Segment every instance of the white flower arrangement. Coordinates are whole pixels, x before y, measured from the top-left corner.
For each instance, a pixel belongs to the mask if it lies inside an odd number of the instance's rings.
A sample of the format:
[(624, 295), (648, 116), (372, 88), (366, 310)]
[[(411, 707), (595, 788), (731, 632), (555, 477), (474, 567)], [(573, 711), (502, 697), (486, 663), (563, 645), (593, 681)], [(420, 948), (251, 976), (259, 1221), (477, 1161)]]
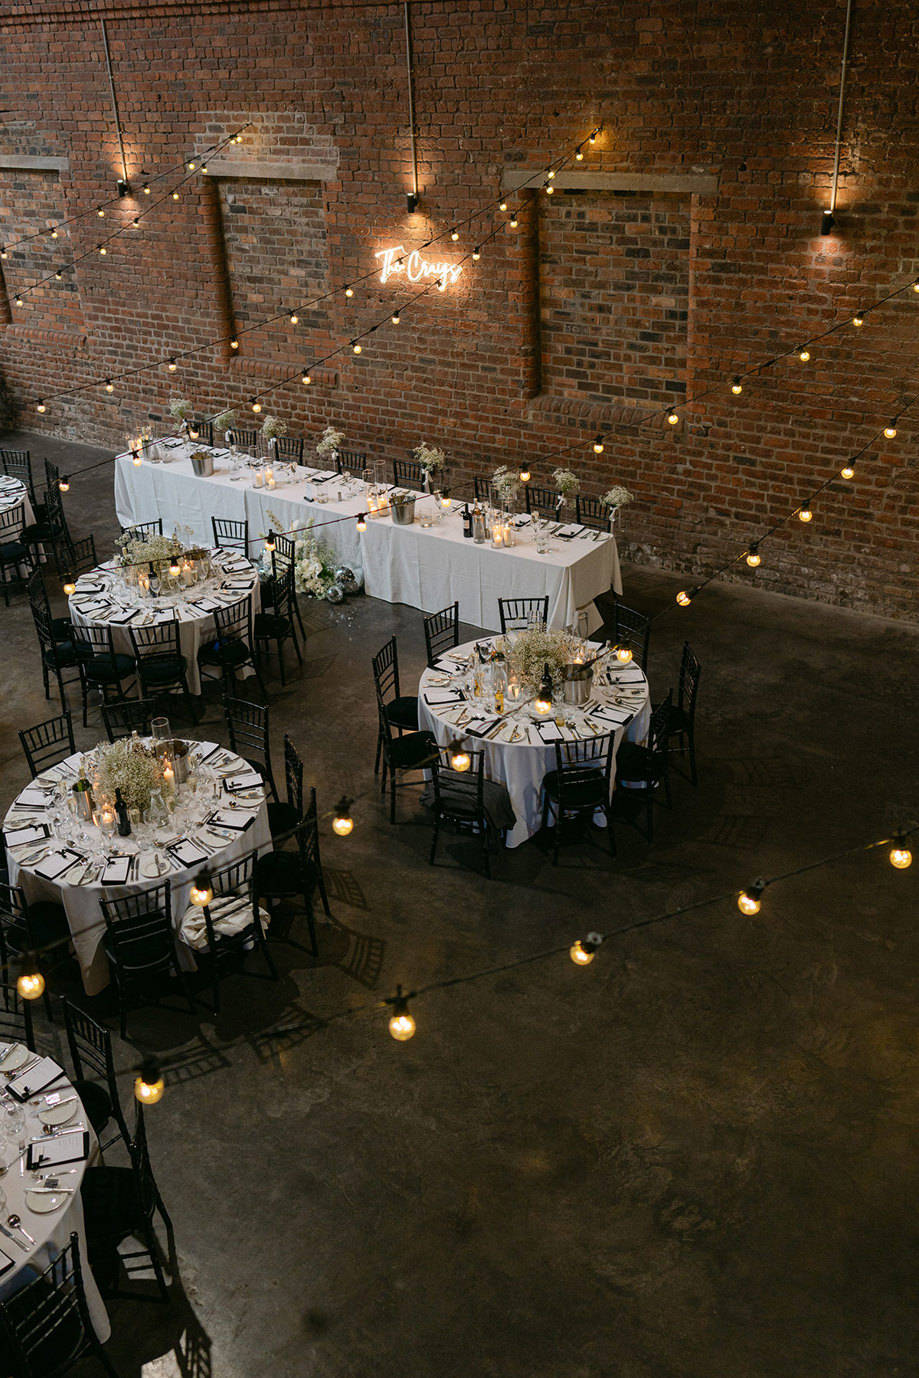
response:
[(100, 746), (96, 752), (96, 766), (103, 797), (114, 802), (116, 789), (120, 791), (125, 804), (130, 808), (146, 810), (149, 806), (152, 791), (161, 785), (161, 766), (151, 749), (142, 744), (132, 743), (131, 739), (126, 738)]
[(514, 501), (520, 490), (521, 482), (516, 472), (511, 470), (505, 464), (495, 470), (491, 481), (493, 487), (504, 503), (508, 505)]
[(520, 632), (516, 638), (508, 656), (508, 670), (516, 675), (521, 685), (534, 691), (538, 689), (543, 677), (546, 665), (553, 680), (559, 679), (565, 666), (571, 662), (573, 654), (570, 635), (565, 629), (536, 627)]
[(634, 500), (633, 494), (626, 488), (620, 485), (615, 485), (608, 490), (600, 499), (601, 503), (613, 509), (616, 509), (626, 505)]
[(316, 453), (325, 462), (330, 461), (335, 453), (340, 449), (345, 438), (344, 433), (337, 430), (332, 425), (327, 425), (316, 447)]
[(282, 419), (271, 416), (266, 416), (261, 427), (261, 433), (266, 439), (271, 440), (285, 436), (288, 430), (287, 423)]
[(559, 467), (554, 470), (552, 476), (557, 490), (564, 501), (580, 491), (580, 479), (569, 469)]
[(179, 529), (191, 537), (191, 528), (180, 528), (171, 536), (151, 534), (143, 538), (132, 537), (130, 530), (114, 543), (120, 548), (120, 559), (123, 566), (153, 564), (161, 571), (175, 559), (198, 561), (209, 558), (207, 550), (196, 544), (184, 545), (178, 534)]
[(237, 420), (235, 411), (229, 408), (216, 415), (213, 422), (214, 428), (218, 431), (228, 432), (236, 426)]
[(411, 452), (413, 457), (418, 464), (430, 474), (443, 468), (446, 462), (446, 456), (443, 450), (437, 447), (428, 445), (425, 440)]
[[(294, 554), (295, 585), (296, 591), (317, 597), (324, 597), (330, 585), (334, 582), (335, 554), (327, 543), (316, 538), (312, 532), (313, 519), (309, 520), (304, 534), (295, 541)], [(269, 508), (269, 519), (272, 526), (283, 534), (283, 526)]]
[(171, 416), (175, 419), (181, 422), (185, 422), (192, 410), (192, 405), (189, 401), (179, 398), (174, 398), (170, 400), (168, 409)]

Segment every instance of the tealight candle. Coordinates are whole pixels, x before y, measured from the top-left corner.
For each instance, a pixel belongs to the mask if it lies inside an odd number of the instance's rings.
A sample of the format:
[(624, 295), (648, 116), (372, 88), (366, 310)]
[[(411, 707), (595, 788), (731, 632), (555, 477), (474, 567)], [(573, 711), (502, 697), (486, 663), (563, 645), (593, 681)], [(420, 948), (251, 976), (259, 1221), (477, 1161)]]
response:
[(263, 474), (260, 469), (256, 471), (254, 481), (254, 486), (258, 488), (263, 486)]
[(276, 487), (276, 481), (274, 477), (269, 474), (266, 481), (266, 487), (270, 490), (274, 490)]
[(503, 528), (499, 525), (495, 524), (492, 529), (492, 542), (495, 547), (501, 547), (503, 544)]

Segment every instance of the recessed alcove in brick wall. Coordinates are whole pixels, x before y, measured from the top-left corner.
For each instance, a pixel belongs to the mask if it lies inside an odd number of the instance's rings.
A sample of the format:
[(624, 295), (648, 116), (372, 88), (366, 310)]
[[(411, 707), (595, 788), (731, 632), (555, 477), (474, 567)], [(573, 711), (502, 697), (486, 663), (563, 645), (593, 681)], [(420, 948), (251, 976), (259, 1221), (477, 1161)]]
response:
[(683, 396), (689, 289), (690, 198), (627, 192), (589, 190), (539, 199), (539, 261), (541, 357), (541, 391), (548, 396), (605, 406), (618, 402), (662, 406)]

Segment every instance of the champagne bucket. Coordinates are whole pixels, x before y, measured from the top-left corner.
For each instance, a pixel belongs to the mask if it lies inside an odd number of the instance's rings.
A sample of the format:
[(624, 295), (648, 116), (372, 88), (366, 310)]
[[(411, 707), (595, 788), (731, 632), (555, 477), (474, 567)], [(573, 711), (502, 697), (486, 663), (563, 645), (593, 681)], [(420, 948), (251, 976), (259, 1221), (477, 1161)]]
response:
[(588, 701), (591, 695), (593, 675), (593, 665), (570, 664), (565, 667), (563, 685), (563, 696), (564, 702), (576, 706), (582, 705)]
[(415, 497), (406, 498), (390, 498), (390, 508), (393, 520), (397, 524), (407, 525), (414, 523), (415, 513)]
[(91, 823), (95, 806), (91, 787), (81, 789), (75, 784), (72, 788), (72, 795), (75, 800), (79, 818)]
[(173, 739), (169, 744), (171, 758), (173, 765), (176, 784), (183, 784), (187, 782), (189, 765), (188, 756), (188, 745), (183, 739)]
[(214, 460), (212, 454), (205, 452), (196, 452), (190, 457), (195, 475), (199, 477), (205, 477), (212, 476), (214, 472)]

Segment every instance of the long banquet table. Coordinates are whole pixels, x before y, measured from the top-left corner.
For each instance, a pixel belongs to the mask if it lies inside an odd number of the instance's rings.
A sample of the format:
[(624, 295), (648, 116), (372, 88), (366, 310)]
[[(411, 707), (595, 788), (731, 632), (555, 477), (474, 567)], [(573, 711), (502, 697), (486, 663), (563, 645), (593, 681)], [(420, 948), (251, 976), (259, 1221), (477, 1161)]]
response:
[[(218, 452), (212, 477), (196, 476), (189, 455), (205, 447), (158, 441), (145, 452), (156, 461), (135, 466), (129, 453), (116, 458), (114, 503), (122, 526), (160, 516), (166, 533), (178, 526), (190, 528), (195, 541), (212, 542), (211, 516), (249, 520), (252, 557), (256, 552), (255, 538), (271, 529), (272, 514), (288, 530), (314, 522), (313, 534), (329, 544), (339, 562), (363, 569), (366, 592), (387, 602), (402, 602), (431, 613), (459, 599), (461, 621), (492, 630), (499, 629), (497, 598), (549, 596), (549, 625), (570, 625), (580, 607), (588, 609), (590, 631), (601, 625), (592, 600), (611, 588), (622, 591), (616, 540), (607, 533), (551, 542), (547, 554), (537, 554), (532, 533), (523, 527), (513, 549), (477, 545), (462, 534), (461, 504), (455, 503), (436, 526), (397, 525), (389, 515), (368, 519), (365, 533), (357, 533), (356, 516), (368, 511), (363, 483), (342, 478), (317, 482), (305, 473), (270, 490), (254, 486), (250, 470), (233, 477), (229, 460)], [(436, 499), (419, 493), (415, 512)]]

